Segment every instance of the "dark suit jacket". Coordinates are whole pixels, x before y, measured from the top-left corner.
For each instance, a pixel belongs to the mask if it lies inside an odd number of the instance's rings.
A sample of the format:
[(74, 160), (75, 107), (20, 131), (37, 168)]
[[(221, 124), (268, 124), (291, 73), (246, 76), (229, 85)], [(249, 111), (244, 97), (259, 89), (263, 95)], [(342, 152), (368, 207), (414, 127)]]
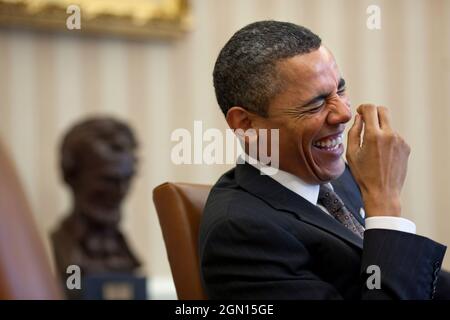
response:
[[(208, 296), (213, 299), (429, 299), (435, 297), (441, 265), (446, 247), (422, 236), (391, 230), (378, 229), (366, 230), (363, 241), (337, 221), (317, 207), (248, 164), (241, 164), (222, 176), (211, 191), (203, 215), (200, 233), (199, 246), (202, 280)], [(348, 168), (343, 175), (331, 184), (358, 220), (365, 223), (358, 213), (363, 204), (359, 190)], [(369, 265), (379, 266), (381, 273), (381, 289), (368, 289), (366, 281), (373, 271), (366, 273)], [(448, 279), (446, 274), (442, 292), (448, 293)]]

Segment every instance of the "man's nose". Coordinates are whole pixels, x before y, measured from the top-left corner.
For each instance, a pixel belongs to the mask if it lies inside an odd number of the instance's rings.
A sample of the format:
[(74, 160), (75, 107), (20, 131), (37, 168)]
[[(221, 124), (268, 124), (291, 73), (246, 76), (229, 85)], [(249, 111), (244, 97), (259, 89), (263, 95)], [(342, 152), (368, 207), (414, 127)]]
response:
[(350, 108), (350, 104), (347, 98), (343, 98), (339, 97), (334, 104), (328, 116), (328, 122), (331, 124), (341, 124), (346, 123), (351, 120), (352, 116), (352, 113)]

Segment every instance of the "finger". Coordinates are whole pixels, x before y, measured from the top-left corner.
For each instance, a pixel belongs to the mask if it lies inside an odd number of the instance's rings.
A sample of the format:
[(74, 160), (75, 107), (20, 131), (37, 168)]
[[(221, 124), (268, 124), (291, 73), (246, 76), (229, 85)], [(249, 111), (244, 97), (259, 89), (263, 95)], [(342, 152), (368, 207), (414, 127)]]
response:
[(363, 123), (360, 115), (356, 113), (354, 122), (352, 126), (348, 132), (347, 149), (348, 154), (352, 154), (357, 151), (360, 147), (361, 143), (361, 135), (363, 128)]
[(371, 104), (362, 104), (364, 105), (360, 105), (357, 109), (357, 112), (360, 114), (365, 125), (365, 129), (367, 132), (376, 131), (380, 130), (380, 128), (377, 109), (375, 105)]
[(391, 119), (389, 109), (385, 107), (380, 106), (379, 108), (378, 106), (378, 115), (380, 128), (383, 130), (390, 130), (391, 128)]

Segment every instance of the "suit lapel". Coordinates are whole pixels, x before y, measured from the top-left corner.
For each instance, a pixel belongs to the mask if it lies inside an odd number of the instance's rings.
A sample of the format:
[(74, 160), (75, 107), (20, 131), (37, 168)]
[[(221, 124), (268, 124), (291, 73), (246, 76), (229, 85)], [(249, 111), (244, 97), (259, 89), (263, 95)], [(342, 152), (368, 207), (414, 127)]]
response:
[(259, 171), (249, 164), (245, 163), (236, 165), (236, 179), (238, 184), (247, 191), (253, 194), (275, 209), (285, 211), (292, 213), (299, 219), (309, 224), (313, 225), (342, 239), (362, 249), (362, 240), (336, 220), (323, 212), (320, 208), (312, 204), (305, 199), (283, 186), (267, 175), (261, 175)]

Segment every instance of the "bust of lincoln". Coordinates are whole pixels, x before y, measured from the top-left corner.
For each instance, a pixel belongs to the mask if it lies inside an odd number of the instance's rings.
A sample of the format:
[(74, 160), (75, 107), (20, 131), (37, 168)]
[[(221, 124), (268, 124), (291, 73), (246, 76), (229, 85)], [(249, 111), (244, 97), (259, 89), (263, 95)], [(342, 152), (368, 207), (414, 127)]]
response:
[(136, 139), (131, 128), (125, 123), (109, 117), (93, 117), (85, 120), (73, 126), (63, 138), (60, 150), (60, 162), (63, 179), (72, 192), (72, 203), (69, 214), (65, 216), (51, 236), (58, 273), (63, 277), (67, 276), (65, 271), (69, 265), (78, 265), (83, 275), (106, 273), (134, 273), (141, 264), (133, 253), (119, 227), (122, 214), (122, 203), (127, 194), (136, 171), (137, 161), (136, 153), (137, 145)]

